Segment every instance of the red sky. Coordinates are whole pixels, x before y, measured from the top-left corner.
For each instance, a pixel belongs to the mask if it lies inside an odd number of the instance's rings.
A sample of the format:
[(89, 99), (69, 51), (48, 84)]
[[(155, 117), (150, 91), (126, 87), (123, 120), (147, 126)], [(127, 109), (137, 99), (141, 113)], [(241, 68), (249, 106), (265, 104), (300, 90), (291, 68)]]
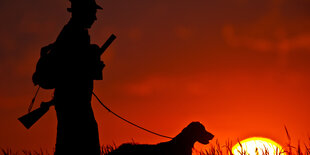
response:
[[(107, 66), (104, 70), (104, 81), (95, 81), (95, 93), (115, 112), (144, 127), (169, 136), (175, 136), (192, 121), (199, 121), (222, 142), (229, 139), (234, 140), (254, 136), (262, 136), (272, 139), (284, 145), (287, 141), (284, 125), (288, 128), (293, 141), (305, 141), (310, 134), (310, 115), (309, 111), (310, 75), (310, 2), (306, 0), (255, 0), (215, 1), (197, 0), (193, 1), (181, 0), (158, 1), (146, 0), (132, 0), (128, 1), (116, 0), (97, 1), (104, 9), (98, 12), (98, 20), (90, 31), (92, 42), (101, 45), (112, 32), (118, 37), (102, 58)], [(69, 5), (69, 1), (58, 0), (48, 1), (34, 0), (30, 1), (2, 0), (0, 4), (0, 16), (2, 20), (0, 28), (0, 124), (0, 147), (36, 149), (54, 147), (56, 136), (56, 116), (53, 108), (36, 124), (28, 131), (16, 119), (25, 113), (36, 89), (32, 84), (31, 80), (41, 47), (53, 42), (71, 16), (66, 10)], [(102, 108), (93, 97), (93, 107), (99, 127), (101, 144), (119, 144), (132, 141), (143, 143), (156, 143), (167, 140), (146, 133), (119, 120)], [(36, 104), (51, 99), (52, 91), (41, 91)]]

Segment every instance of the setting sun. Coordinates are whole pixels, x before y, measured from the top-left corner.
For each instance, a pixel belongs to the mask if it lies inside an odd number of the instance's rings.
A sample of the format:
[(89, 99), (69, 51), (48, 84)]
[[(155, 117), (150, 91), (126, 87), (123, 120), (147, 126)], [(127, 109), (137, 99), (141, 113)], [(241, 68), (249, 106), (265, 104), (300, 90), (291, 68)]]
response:
[(232, 151), (234, 155), (243, 154), (251, 154), (249, 155), (256, 154), (260, 154), (258, 155), (267, 154), (274, 155), (285, 154), (281, 146), (277, 143), (267, 138), (257, 137), (253, 137), (241, 141), (233, 146)]

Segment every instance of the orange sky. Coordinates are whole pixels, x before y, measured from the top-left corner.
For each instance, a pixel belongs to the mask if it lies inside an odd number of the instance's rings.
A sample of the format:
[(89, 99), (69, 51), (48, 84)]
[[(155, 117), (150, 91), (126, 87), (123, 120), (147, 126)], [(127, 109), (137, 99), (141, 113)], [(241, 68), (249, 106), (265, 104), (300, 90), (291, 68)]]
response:
[[(282, 144), (287, 142), (284, 125), (286, 125), (294, 141), (306, 139), (310, 134), (310, 97), (310, 28), (310, 2), (305, 0), (255, 0), (215, 1), (197, 0), (193, 1), (181, 0), (158, 1), (144, 0), (132, 0), (128, 1), (116, 0), (106, 0), (97, 2), (105, 9), (98, 13), (98, 20), (90, 31), (92, 42), (101, 45), (112, 32), (118, 37), (102, 58), (107, 66), (104, 71), (104, 81), (95, 81), (95, 93), (101, 97), (105, 104), (117, 113), (142, 126), (169, 136), (176, 136), (190, 121), (201, 121), (220, 141), (241, 139), (252, 136), (264, 136)], [(20, 148), (53, 148), (56, 138), (56, 116), (53, 107), (37, 124), (27, 131), (16, 119), (25, 113), (36, 89), (32, 84), (31, 80), (41, 47), (53, 42), (71, 16), (66, 10), (70, 3), (62, 0), (45, 1), (35, 0), (28, 2), (13, 0), (1, 0), (0, 5), (0, 15), (2, 22), (0, 29), (0, 104), (0, 147)], [(167, 140), (146, 133), (127, 124), (116, 118), (100, 106), (97, 101), (93, 99), (93, 107), (99, 127), (101, 144), (120, 144), (134, 140), (140, 143), (155, 143)], [(51, 99), (52, 91), (41, 91), (36, 104)]]

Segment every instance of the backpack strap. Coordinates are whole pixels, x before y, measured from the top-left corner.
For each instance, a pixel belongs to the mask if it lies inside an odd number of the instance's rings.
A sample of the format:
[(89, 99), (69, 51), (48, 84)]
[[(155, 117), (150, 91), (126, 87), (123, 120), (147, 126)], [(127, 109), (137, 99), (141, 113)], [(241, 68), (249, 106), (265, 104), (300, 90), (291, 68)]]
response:
[(39, 91), (40, 87), (41, 88), (39, 85), (38, 89), (37, 89), (35, 94), (28, 108), (28, 113), (30, 113), (35, 102), (35, 100)]

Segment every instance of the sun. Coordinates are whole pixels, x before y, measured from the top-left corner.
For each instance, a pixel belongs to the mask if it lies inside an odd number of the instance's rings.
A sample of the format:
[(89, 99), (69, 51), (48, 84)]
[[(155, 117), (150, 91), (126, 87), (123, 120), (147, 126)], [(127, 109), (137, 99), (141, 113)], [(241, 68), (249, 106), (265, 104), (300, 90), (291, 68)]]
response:
[(284, 151), (281, 146), (277, 143), (267, 138), (257, 137), (253, 137), (241, 141), (235, 145), (233, 146), (232, 151), (234, 155), (242, 155), (246, 154), (253, 155), (267, 155), (265, 154), (274, 155), (285, 155)]

